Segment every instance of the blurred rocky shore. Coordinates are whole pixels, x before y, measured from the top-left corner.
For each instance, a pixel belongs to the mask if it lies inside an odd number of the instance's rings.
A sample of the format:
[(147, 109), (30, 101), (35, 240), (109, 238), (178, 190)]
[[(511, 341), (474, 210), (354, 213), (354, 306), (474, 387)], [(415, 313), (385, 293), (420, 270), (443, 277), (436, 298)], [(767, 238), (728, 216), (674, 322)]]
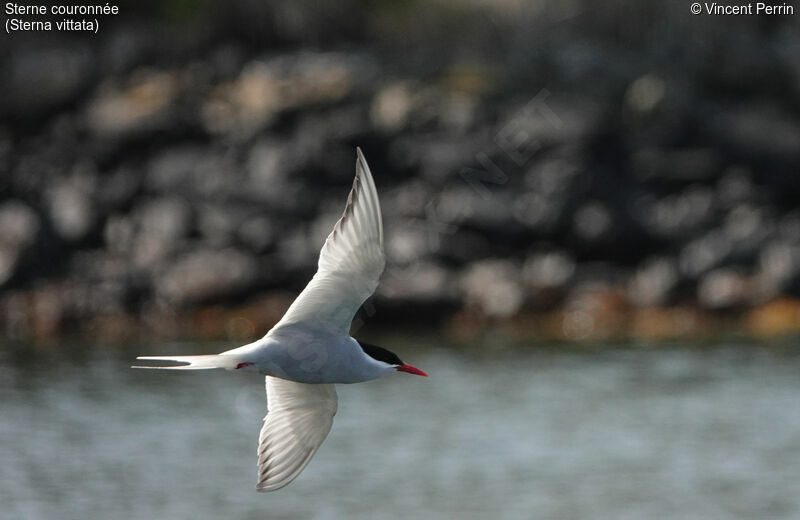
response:
[(355, 146), (362, 146), (378, 184), (386, 230), (388, 265), (381, 287), (355, 322), (379, 329), (398, 325), (441, 330), (458, 339), (494, 331), (513, 337), (584, 339), (632, 337), (662, 339), (731, 333), (767, 336), (800, 333), (800, 24), (792, 16), (743, 20), (690, 17), (688, 5), (658, 6), (620, 0), (595, 13), (590, 3), (412, 4), (344, 2), (335, 9), (308, 2), (277, 2), (267, 7), (240, 1), (179, 16), (146, 3), (103, 26), (98, 36), (4, 34), (0, 64), (0, 334), (8, 338), (45, 340), (74, 332), (112, 340), (145, 337), (258, 337), (275, 322), (315, 270), (318, 251), (342, 210), (354, 172)]

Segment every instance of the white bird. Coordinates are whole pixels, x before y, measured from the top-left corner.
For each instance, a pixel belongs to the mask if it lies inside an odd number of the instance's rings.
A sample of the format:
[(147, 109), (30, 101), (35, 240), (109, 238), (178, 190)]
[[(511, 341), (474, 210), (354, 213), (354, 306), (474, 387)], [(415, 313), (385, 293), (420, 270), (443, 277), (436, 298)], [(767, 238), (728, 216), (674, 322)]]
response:
[(382, 221), (379, 201), (374, 181), (361, 150), (357, 149), (356, 176), (343, 214), (326, 240), (320, 252), (317, 272), (277, 324), (262, 338), (254, 343), (213, 355), (179, 356), (141, 356), (136, 359), (182, 362), (189, 365), (171, 366), (146, 366), (133, 368), (183, 369), (208, 369), (219, 368), (257, 372), (266, 376), (267, 412), (259, 438), (257, 491), (271, 491), (284, 487), (295, 479), (307, 465), (329, 432), (337, 409), (336, 383), (355, 383), (371, 380), (396, 371), (425, 376), (423, 371), (405, 363), (395, 354), (381, 347), (359, 342), (350, 336), (349, 331), (354, 314), (376, 288), (385, 265)]

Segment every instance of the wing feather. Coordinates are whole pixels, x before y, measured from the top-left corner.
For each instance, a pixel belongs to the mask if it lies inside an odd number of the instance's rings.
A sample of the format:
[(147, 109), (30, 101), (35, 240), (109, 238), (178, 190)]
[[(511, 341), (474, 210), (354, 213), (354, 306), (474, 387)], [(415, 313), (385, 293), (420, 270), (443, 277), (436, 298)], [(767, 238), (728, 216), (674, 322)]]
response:
[(337, 409), (337, 396), (334, 384), (305, 384), (267, 376), (266, 383), (268, 410), (259, 438), (258, 459), (258, 482), (256, 487), (257, 491), (271, 491), (284, 487), (295, 479), (308, 464), (329, 432)]
[(382, 219), (376, 187), (367, 163), (359, 147), (357, 152), (356, 176), (343, 214), (328, 237), (320, 252), (317, 272), (306, 287), (292, 304), (278, 325), (307, 322), (326, 328), (334, 333), (347, 334), (355, 314), (364, 301), (374, 292), (385, 266)]

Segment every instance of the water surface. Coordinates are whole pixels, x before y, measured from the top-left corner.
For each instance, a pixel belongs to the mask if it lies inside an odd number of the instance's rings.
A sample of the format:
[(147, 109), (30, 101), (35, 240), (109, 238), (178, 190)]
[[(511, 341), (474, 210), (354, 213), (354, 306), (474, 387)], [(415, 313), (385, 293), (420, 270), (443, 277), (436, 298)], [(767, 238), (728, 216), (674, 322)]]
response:
[[(487, 355), (434, 349), (403, 354), (404, 359), (430, 373), (427, 379), (401, 374), (365, 384), (339, 387), (340, 407), (331, 434), (305, 472), (291, 486), (267, 495), (254, 492), (256, 439), (266, 407), (262, 379), (251, 374), (208, 371), (188, 373), (129, 370), (131, 354), (93, 348), (68, 361), (67, 356), (42, 356), (20, 361), (6, 351), (0, 358), (0, 518), (19, 519), (300, 519), (390, 518), (537, 519), (800, 519), (800, 355), (747, 345), (700, 349), (687, 346), (673, 349), (566, 352), (562, 349)], [(181, 345), (179, 351), (214, 352), (214, 345)], [(175, 345), (151, 346), (147, 353), (173, 353)]]

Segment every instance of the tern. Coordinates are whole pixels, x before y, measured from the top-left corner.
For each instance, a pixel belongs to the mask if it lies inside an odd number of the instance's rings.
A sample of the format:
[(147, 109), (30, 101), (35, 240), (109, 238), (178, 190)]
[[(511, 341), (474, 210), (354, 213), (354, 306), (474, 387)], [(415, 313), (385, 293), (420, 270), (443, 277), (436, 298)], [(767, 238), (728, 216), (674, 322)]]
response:
[(274, 327), (262, 338), (250, 344), (214, 355), (172, 356), (141, 356), (136, 359), (189, 363), (177, 366), (138, 366), (133, 368), (193, 370), (217, 368), (255, 372), (266, 376), (267, 412), (259, 437), (257, 491), (274, 491), (291, 483), (306, 467), (330, 431), (337, 406), (336, 384), (362, 383), (397, 371), (427, 377), (425, 372), (404, 362), (392, 351), (351, 338), (349, 331), (355, 313), (376, 288), (385, 266), (382, 220), (378, 195), (372, 175), (361, 150), (357, 148), (356, 176), (343, 214), (327, 238), (320, 252), (317, 272)]

